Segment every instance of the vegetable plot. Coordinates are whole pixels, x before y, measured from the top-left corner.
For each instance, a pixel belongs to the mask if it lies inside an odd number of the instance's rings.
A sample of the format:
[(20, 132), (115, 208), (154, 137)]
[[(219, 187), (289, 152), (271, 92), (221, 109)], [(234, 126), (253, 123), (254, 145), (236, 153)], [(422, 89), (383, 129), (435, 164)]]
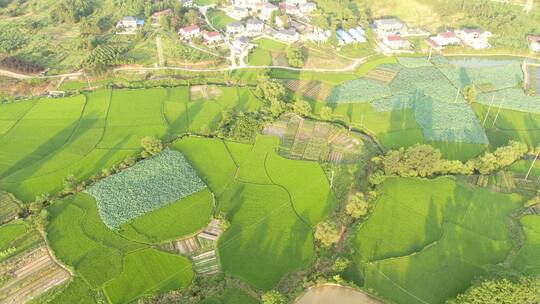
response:
[(157, 156), (143, 161), (128, 169), (98, 182), (87, 190), (92, 195), (96, 198), (100, 216), (106, 225), (111, 228), (116, 228), (134, 218), (190, 195), (207, 187), (180, 152), (166, 150)]

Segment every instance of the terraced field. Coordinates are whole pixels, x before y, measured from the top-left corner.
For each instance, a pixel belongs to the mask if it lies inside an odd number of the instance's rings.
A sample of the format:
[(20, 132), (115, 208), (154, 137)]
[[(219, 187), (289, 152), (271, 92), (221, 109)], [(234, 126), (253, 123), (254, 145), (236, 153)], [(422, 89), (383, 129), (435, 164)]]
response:
[(25, 303), (66, 282), (70, 277), (70, 273), (58, 265), (51, 257), (43, 239), (38, 232), (22, 221), (17, 221), (0, 226), (0, 271), (2, 282), (0, 285), (0, 302), (5, 303)]

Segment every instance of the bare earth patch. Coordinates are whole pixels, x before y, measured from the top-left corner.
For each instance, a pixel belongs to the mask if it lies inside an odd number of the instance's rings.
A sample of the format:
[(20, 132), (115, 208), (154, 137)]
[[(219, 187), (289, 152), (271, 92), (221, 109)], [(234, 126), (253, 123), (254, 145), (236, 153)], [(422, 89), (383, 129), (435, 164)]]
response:
[(328, 284), (327, 285), (312, 287), (295, 301), (295, 304), (333, 304), (337, 303), (344, 304), (382, 304), (382, 302), (373, 298), (364, 292), (348, 287)]

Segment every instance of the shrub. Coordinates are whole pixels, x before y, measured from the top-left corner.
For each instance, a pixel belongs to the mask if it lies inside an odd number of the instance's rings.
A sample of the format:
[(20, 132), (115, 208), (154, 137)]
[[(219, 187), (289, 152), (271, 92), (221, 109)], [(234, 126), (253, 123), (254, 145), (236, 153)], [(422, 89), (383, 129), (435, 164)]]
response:
[(338, 242), (340, 238), (340, 232), (337, 226), (334, 222), (327, 221), (319, 223), (316, 227), (315, 234), (315, 239), (320, 242), (323, 247), (328, 248)]
[(148, 136), (141, 139), (141, 145), (144, 149), (143, 153), (143, 157), (156, 155), (160, 153), (163, 149), (163, 147), (162, 143), (159, 139), (152, 136)]

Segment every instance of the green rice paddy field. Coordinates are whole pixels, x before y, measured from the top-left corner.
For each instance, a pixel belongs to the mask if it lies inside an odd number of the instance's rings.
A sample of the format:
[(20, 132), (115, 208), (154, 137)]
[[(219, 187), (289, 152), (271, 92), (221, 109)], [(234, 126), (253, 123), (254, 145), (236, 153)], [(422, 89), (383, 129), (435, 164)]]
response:
[(104, 89), (78, 96), (56, 99), (39, 99), (20, 102), (1, 106), (0, 117), (3, 126), (0, 130), (0, 145), (8, 148), (0, 150), (0, 188), (10, 192), (23, 201), (28, 202), (44, 192), (55, 193), (62, 189), (62, 179), (73, 173), (79, 180), (84, 180), (105, 168), (109, 168), (130, 156), (140, 152), (140, 138), (147, 136), (154, 136), (169, 139), (187, 132), (205, 134), (215, 131), (221, 119), (222, 111), (231, 107), (247, 110), (257, 110), (262, 103), (247, 89), (221, 88), (219, 97), (213, 100), (197, 100), (191, 101), (188, 87), (179, 87), (170, 89), (116, 90)]
[[(0, 190), (11, 192), (25, 204), (43, 193), (58, 194), (65, 176), (73, 174), (80, 180), (85, 180), (141, 151), (140, 139), (150, 135), (169, 141), (188, 133), (203, 136), (190, 136), (174, 141), (171, 148), (181, 152), (208, 188), (135, 218), (112, 231), (100, 219), (95, 199), (87, 193), (80, 193), (55, 202), (48, 208), (49, 220), (46, 230), (48, 241), (58, 259), (74, 270), (76, 276), (52, 303), (93, 303), (96, 294), (102, 294), (112, 303), (129, 303), (143, 296), (188, 287), (195, 275), (190, 259), (157, 249), (160, 244), (195, 234), (203, 229), (213, 216), (224, 215), (231, 225), (218, 240), (217, 253), (221, 269), (260, 291), (272, 290), (289, 273), (303, 270), (313, 263), (316, 255), (312, 228), (331, 214), (337, 202), (326, 175), (317, 162), (286, 159), (277, 154), (279, 138), (259, 135), (253, 145), (205, 137), (216, 132), (224, 110), (258, 111), (263, 105), (248, 88), (209, 86), (141, 89), (137, 90), (103, 89), (74, 96), (55, 99), (42, 98), (0, 105), (0, 146)], [(540, 274), (536, 253), (539, 249), (539, 216), (523, 216), (524, 244), (510, 262), (506, 260), (516, 244), (508, 223), (509, 216), (522, 208), (527, 198), (522, 195), (493, 192), (450, 177), (442, 177), (433, 180), (389, 178), (378, 188), (379, 194), (371, 217), (356, 229), (353, 236), (354, 266), (347, 274), (350, 279), (389, 300), (404, 303), (441, 303), (466, 289), (472, 280), (494, 265), (506, 262), (516, 271), (526, 274)], [(372, 133), (386, 150), (426, 142), (435, 145), (449, 158), (466, 160), (505, 144), (513, 138), (534, 147), (540, 143), (540, 115), (510, 109), (490, 110), (485, 103), (466, 104), (477, 118), (489, 142), (485, 144), (428, 140), (414, 109), (405, 107), (379, 112), (371, 102), (330, 103), (310, 99), (316, 114), (325, 105), (331, 105), (333, 121)], [(366, 75), (382, 64), (393, 69), (397, 61), (379, 58), (368, 69), (354, 73), (301, 73), (274, 69), (271, 74), (283, 80), (303, 79), (338, 86)], [(0, 248), (21, 235), (40, 236), (23, 222), (13, 222), (0, 227)], [(205, 303), (257, 303), (256, 299), (237, 289), (229, 288), (221, 294), (208, 298)], [(0, 206), (9, 206), (10, 212), (0, 213), (0, 217), (12, 217), (18, 207), (17, 202), (9, 201), (0, 192)], [(422, 60), (401, 60), (403, 66), (412, 69), (424, 69), (428, 63)], [(525, 175), (530, 161), (520, 161), (509, 169), (518, 175)], [(531, 179), (540, 177), (540, 169), (534, 167)], [(491, 79), (503, 87), (508, 79)], [(279, 46), (268, 44), (268, 52)], [(448, 78), (459, 87), (459, 79)], [(480, 80), (484, 76), (470, 73)]]
[[(354, 273), (357, 281), (388, 299), (401, 303), (441, 303), (466, 289), (474, 278), (484, 274), (488, 267), (504, 262), (515, 243), (508, 224), (509, 216), (523, 206), (525, 198), (517, 194), (503, 194), (461, 183), (451, 178), (443, 177), (431, 181), (419, 179), (391, 178), (384, 182), (372, 216), (357, 229), (354, 243), (356, 248), (355, 261), (357, 267)], [(535, 233), (536, 222), (528, 222), (525, 217), (527, 235), (530, 240), (515, 263), (529, 265), (533, 260), (531, 253), (537, 245), (537, 237)]]
[(258, 288), (266, 290), (274, 288), (282, 276), (290, 272), (300, 270), (310, 264), (314, 257), (314, 247), (311, 228), (327, 216), (335, 205), (335, 199), (325, 175), (318, 163), (290, 160), (280, 157), (276, 151), (279, 143), (278, 138), (259, 136), (253, 146), (211, 139), (197, 138), (182, 139), (173, 148), (180, 150), (198, 171), (216, 195), (219, 213), (225, 213), (232, 225), (219, 240), (218, 247), (222, 268)]

